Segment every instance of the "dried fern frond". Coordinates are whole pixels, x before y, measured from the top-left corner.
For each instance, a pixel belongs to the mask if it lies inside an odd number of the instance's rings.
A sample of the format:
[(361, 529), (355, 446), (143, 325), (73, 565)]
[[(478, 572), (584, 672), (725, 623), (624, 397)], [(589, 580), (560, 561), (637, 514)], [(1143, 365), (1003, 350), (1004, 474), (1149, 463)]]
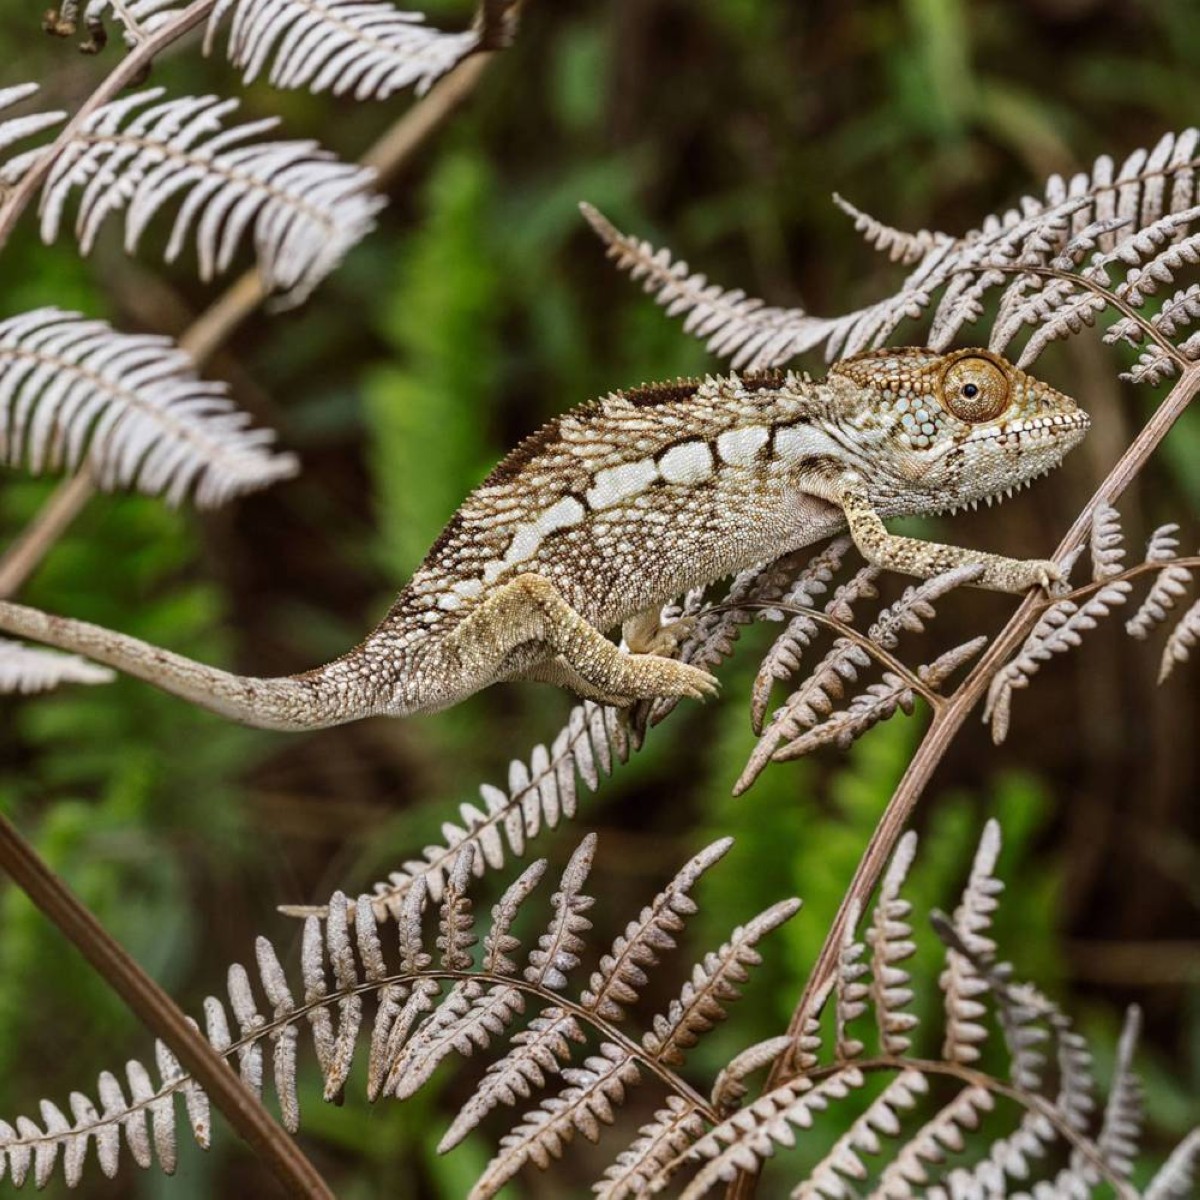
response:
[[(969, 1064), (978, 1060), (987, 1031), (980, 1021), (987, 1009), (980, 999), (988, 989), (967, 955), (950, 951), (938, 983), (944, 995), (945, 1015), (945, 1037), (941, 1053), (947, 1061)], [(992, 955), (996, 948), (988, 933), (1003, 885), (994, 873), (1000, 849), (1000, 830), (996, 821), (988, 821), (978, 846), (968, 881), (953, 918), (952, 929), (972, 954)]]
[(1150, 538), (1144, 558), (1144, 562), (1166, 564), (1156, 575), (1152, 586), (1133, 617), (1126, 622), (1126, 632), (1137, 639), (1145, 639), (1155, 627), (1166, 621), (1178, 601), (1186, 592), (1191, 582), (1192, 572), (1190, 568), (1173, 562), (1180, 541), (1174, 536), (1180, 527), (1173, 523), (1157, 528)]
[[(1116, 607), (1125, 603), (1133, 588), (1133, 578), (1153, 567), (1154, 579), (1148, 594), (1124, 628), (1133, 637), (1144, 640), (1158, 625), (1166, 622), (1188, 587), (1200, 559), (1176, 560), (1178, 525), (1173, 523), (1157, 528), (1148, 541), (1143, 561), (1132, 567), (1127, 566), (1120, 516), (1111, 505), (1101, 504), (1094, 515), (1090, 539), (1093, 585), (1081, 589), (1082, 602), (1064, 598), (1048, 607), (1018, 653), (991, 680), (983, 719), (991, 722), (993, 738), (998, 744), (1006, 737), (1010, 721), (1013, 692), (1028, 685), (1044, 661), (1079, 645), (1083, 634), (1094, 627)], [(1185, 660), (1200, 634), (1200, 603), (1184, 612), (1168, 638), (1161, 661), (1159, 683), (1166, 678), (1177, 663)]]
[(900, 965), (912, 956), (916, 948), (912, 939), (913, 929), (908, 920), (912, 906), (900, 893), (916, 855), (917, 837), (913, 831), (907, 831), (901, 838), (883, 879), (875, 906), (872, 924), (866, 935), (866, 942), (871, 950), (871, 970), (870, 1007), (874, 1010), (881, 1047), (886, 1054), (903, 1054), (911, 1045), (910, 1032), (918, 1025), (918, 1019), (907, 1007), (913, 999), (910, 973)]
[[(1000, 314), (992, 329), (991, 349), (1002, 352), (1023, 327), (1037, 327), (1018, 362), (1028, 366), (1049, 341), (1091, 325), (1108, 302), (1083, 280), (1107, 287), (1114, 269), (1123, 273), (1115, 291), (1134, 305), (1200, 257), (1187, 229), (1197, 216), (1195, 174), (1199, 133), (1191, 129), (1164, 136), (1151, 151), (1135, 150), (1118, 169), (1107, 155), (1069, 181), (1052, 175), (1040, 197), (1030, 196), (959, 238), (927, 230), (911, 235), (887, 226), (839, 198), (837, 202), (872, 246), (912, 269), (890, 298), (834, 318), (815, 317), (799, 309), (774, 308), (740, 290), (724, 290), (650, 243), (622, 234), (591, 206), (583, 211), (619, 268), (630, 272), (670, 315), (684, 317), (684, 330), (704, 340), (710, 350), (739, 367), (775, 367), (823, 344), (828, 360), (885, 344), (901, 323), (933, 310), (927, 341), (936, 348), (946, 348), (966, 325), (981, 317), (988, 293), (1002, 290)], [(1174, 362), (1156, 346), (1138, 376), (1162, 378)]]
[(218, 0), (210, 16), (205, 47), (210, 48), (220, 24), (233, 9), (226, 55), (248, 84), (263, 74), (273, 86), (352, 96), (356, 100), (383, 99), (410, 86), (421, 96), (445, 73), (483, 46), (482, 26), (458, 33), (446, 33), (426, 25), (422, 13), (401, 11), (386, 0)]
[(1191, 652), (1200, 640), (1200, 601), (1196, 601), (1182, 616), (1172, 631), (1164, 648), (1159, 675), (1159, 683), (1164, 682), (1169, 677), (1175, 666), (1188, 660)]
[(53, 689), (63, 684), (78, 683), (93, 685), (111, 682), (116, 677), (115, 672), (80, 657), (28, 646), (8, 639), (0, 639), (0, 694), (17, 693), (29, 694)]
[(0, 462), (35, 472), (86, 468), (102, 489), (133, 488), (176, 505), (190, 495), (201, 508), (220, 505), (233, 497), (295, 475), (299, 464), (293, 455), (273, 452), (274, 432), (249, 428), (250, 417), (232, 403), (223, 384), (198, 380), (190, 358), (166, 337), (119, 334), (104, 322), (45, 307), (0, 322)]
[(126, 210), (125, 247), (133, 253), (152, 218), (175, 196), (184, 196), (164, 253), (168, 262), (176, 259), (191, 236), (195, 238), (201, 277), (206, 280), (229, 268), (244, 233), (252, 224), (254, 245), (264, 286), (287, 304), (300, 303), (372, 227), (383, 199), (371, 191), (372, 171), (341, 162), (311, 141), (253, 141), (278, 123), (273, 118), (226, 128), (225, 121), (239, 104), (210, 96), (162, 100), (163, 89), (151, 88), (99, 107), (57, 156), (43, 188), (40, 208), (42, 237), (49, 242), (57, 237), (71, 194), (81, 192), (75, 227), (82, 252), (88, 253), (109, 214)]
[[(746, 790), (768, 764), (800, 757), (830, 742), (844, 748), (876, 724), (893, 716), (898, 709), (911, 715), (918, 691), (936, 704), (935, 688), (983, 645), (978, 640), (958, 648), (911, 672), (890, 655), (902, 632), (921, 632), (936, 615), (933, 603), (952, 589), (974, 581), (980, 571), (977, 566), (960, 567), (906, 589), (898, 601), (882, 610), (864, 635), (842, 634), (812, 672), (791, 693), (762, 730), (762, 718), (773, 682), (792, 673), (798, 666), (803, 648), (811, 642), (822, 624), (842, 630), (854, 621), (854, 605), (875, 595), (876, 567), (863, 568), (836, 591), (821, 613), (807, 606), (794, 616), (765, 657), (753, 687), (752, 723), (761, 736), (733, 790), (737, 795)], [(883, 664), (883, 676), (842, 705), (848, 683), (857, 682), (860, 672), (877, 663)], [(812, 576), (813, 588), (801, 574), (794, 593), (800, 598), (825, 587), (829, 572), (822, 569)], [(832, 562), (840, 560), (841, 544), (834, 544)], [(823, 556), (816, 557), (811, 567), (824, 568)]]
[[(16, 143), (53, 127), (65, 119), (66, 113), (58, 110), (39, 113), (33, 113), (0, 121), (0, 197), (9, 188), (15, 185), (35, 159), (43, 153), (43, 148), (39, 147), (8, 158), (3, 158), (9, 147)], [(0, 113), (8, 109), (37, 93), (39, 86), (36, 82), (0, 88)]]
[[(428, 948), (425, 877), (419, 876), (406, 892), (394, 921), (378, 918), (368, 897), (332, 896), (323, 922), (312, 916), (306, 921), (301, 958), (302, 995), (299, 1000), (270, 941), (259, 938), (253, 971), (236, 964), (228, 972), (227, 1001), (212, 996), (204, 1003), (206, 1036), (257, 1096), (273, 1088), (287, 1129), (299, 1127), (298, 1054), (301, 1028), (309, 1029), (327, 1100), (339, 1099), (363, 1035), (370, 997), (378, 1001), (370, 1032), (369, 1095), (404, 1098), (418, 1091), (447, 1057), (470, 1055), (504, 1039), (508, 1046), (444, 1138), (443, 1149), (453, 1145), (497, 1104), (518, 1105), (538, 1088), (551, 1087), (543, 1101), (518, 1120), (472, 1194), (489, 1197), (528, 1162), (545, 1167), (578, 1132), (594, 1141), (630, 1088), (646, 1074), (675, 1084), (665, 1111), (679, 1117), (659, 1152), (683, 1145), (717, 1117), (708, 1105), (695, 1109), (695, 1093), (668, 1069), (718, 1021), (759, 958), (755, 944), (797, 910), (798, 901), (781, 902), (735, 930), (728, 942), (697, 965), (679, 997), (640, 1042), (617, 1029), (647, 972), (696, 908), (688, 896), (699, 877), (730, 849), (727, 838), (698, 853), (612, 945), (577, 1000), (566, 995), (567, 977), (584, 955), (591, 898), (584, 890), (595, 847), (594, 835), (584, 839), (563, 871), (546, 930), (519, 964), (514, 922), (544, 873), (544, 861), (527, 868), (496, 903), (477, 964), (477, 929), (469, 892), (476, 848), (468, 842), (456, 854), (437, 905), (436, 959)], [(209, 1126), (206, 1096), (161, 1048), (157, 1084), (137, 1062), (129, 1065), (130, 1099), (107, 1073), (100, 1078), (100, 1107), (77, 1092), (72, 1098), (73, 1121), (44, 1101), (41, 1124), (24, 1117), (0, 1125), (0, 1176), (7, 1170), (18, 1186), (30, 1175), (42, 1187), (61, 1158), (68, 1184), (75, 1186), (93, 1141), (106, 1174), (118, 1169), (122, 1139), (140, 1166), (152, 1165), (144, 1121), (150, 1113), (158, 1159), (170, 1171), (176, 1156), (176, 1096), (183, 1096), (194, 1136), (206, 1146)], [(570, 1065), (573, 1048), (591, 1042), (595, 1049), (580, 1065)]]
[[(843, 946), (837, 1036), (827, 1063), (809, 1032), (798, 1075), (726, 1118), (701, 1137), (673, 1128), (673, 1157), (650, 1136), (644, 1174), (627, 1154), (621, 1168), (649, 1193), (660, 1192), (687, 1169), (701, 1165), (681, 1195), (698, 1198), (739, 1172), (760, 1170), (768, 1159), (805, 1138), (807, 1158), (814, 1158), (814, 1113), (843, 1101), (881, 1075), (883, 1084), (842, 1119), (838, 1136), (790, 1194), (796, 1198), (870, 1196), (882, 1200), (978, 1200), (1013, 1195), (1014, 1180), (1035, 1200), (1087, 1199), (1102, 1184), (1131, 1199), (1135, 1194), (1126, 1181), (1140, 1131), (1131, 1063), (1136, 1027), (1130, 1024), (1123, 1037), (1112, 1092), (1099, 1129), (1094, 1129), (1095, 1095), (1087, 1045), (1064, 1014), (1032, 986), (1014, 980), (1011, 966), (997, 963), (990, 927), (1001, 885), (994, 872), (1000, 848), (999, 826), (988, 822), (953, 922), (935, 913), (930, 917), (944, 944), (947, 1038), (939, 1060), (907, 1056), (912, 1020), (897, 1030), (886, 1016), (907, 999), (884, 998), (885, 1013), (875, 1013), (883, 1052), (871, 1058), (843, 1030), (859, 1004), (877, 1008), (888, 989), (907, 986), (907, 975), (896, 964), (910, 953), (908, 909), (900, 893), (915, 850), (915, 834), (907, 834), (892, 862), (867, 943), (870, 948), (872, 978), (884, 983), (859, 992), (860, 949), (852, 916)], [(1012, 1078), (1008, 1082), (985, 1074), (977, 1066), (984, 1021), (994, 1017), (1005, 1031)], [(1173, 1156), (1164, 1189), (1192, 1176), (1196, 1149), (1188, 1138)], [(787, 1047), (775, 1039), (738, 1057), (758, 1066), (778, 1058)], [(1057, 1091), (1045, 1089), (1041, 1047), (1052, 1045), (1057, 1067)], [(668, 1127), (671, 1115), (664, 1111), (648, 1135)], [(1015, 1105), (1018, 1120), (1003, 1124)]]

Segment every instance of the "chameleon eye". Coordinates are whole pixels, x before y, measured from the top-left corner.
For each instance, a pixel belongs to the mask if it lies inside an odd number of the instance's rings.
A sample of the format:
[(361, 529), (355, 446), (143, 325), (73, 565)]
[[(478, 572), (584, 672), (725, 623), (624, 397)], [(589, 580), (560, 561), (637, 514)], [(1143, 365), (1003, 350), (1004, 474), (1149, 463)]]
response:
[(997, 417), (1007, 406), (1009, 395), (1009, 385), (1004, 373), (993, 361), (980, 357), (968, 357), (957, 361), (947, 370), (942, 382), (941, 401), (948, 411), (961, 420), (973, 423), (991, 420)]

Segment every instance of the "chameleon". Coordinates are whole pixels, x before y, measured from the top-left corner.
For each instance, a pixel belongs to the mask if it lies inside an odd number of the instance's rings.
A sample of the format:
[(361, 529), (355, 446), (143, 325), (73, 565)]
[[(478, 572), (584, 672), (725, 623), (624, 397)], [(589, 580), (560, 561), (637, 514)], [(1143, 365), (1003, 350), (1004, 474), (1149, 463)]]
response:
[[(1061, 572), (1052, 560), (1019, 560), (889, 533), (885, 518), (950, 512), (1007, 495), (1057, 466), (1090, 425), (1075, 401), (986, 349), (887, 348), (844, 359), (819, 380), (788, 371), (735, 374), (616, 391), (553, 419), (513, 449), (459, 507), (377, 628), (355, 649), (318, 669), (272, 679), (228, 673), (111, 630), (8, 602), (0, 602), (0, 629), (93, 658), (233, 720), (277, 730), (311, 730), (380, 714), (399, 717), (446, 708), (499, 680), (527, 679), (558, 685), (596, 701), (624, 705), (647, 698), (711, 695), (718, 683), (710, 673), (673, 657), (687, 624), (658, 620), (664, 604), (685, 592), (847, 530), (865, 559), (884, 568), (925, 578), (964, 564), (981, 568), (974, 586), (1014, 593), (1055, 587)], [(605, 635), (620, 626), (628, 653)]]

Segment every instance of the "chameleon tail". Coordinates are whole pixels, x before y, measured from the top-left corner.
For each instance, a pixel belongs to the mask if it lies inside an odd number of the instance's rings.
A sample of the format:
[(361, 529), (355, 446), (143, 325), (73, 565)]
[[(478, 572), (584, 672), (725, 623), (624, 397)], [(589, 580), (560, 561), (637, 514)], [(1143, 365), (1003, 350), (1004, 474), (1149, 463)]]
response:
[(83, 655), (145, 681), (161, 689), (240, 723), (265, 728), (294, 731), (322, 728), (358, 719), (383, 708), (367, 702), (360, 688), (350, 687), (342, 662), (297, 676), (258, 678), (241, 676), (213, 668), (140, 640), (82, 621), (48, 614), (26, 606), (0, 601), (0, 630)]

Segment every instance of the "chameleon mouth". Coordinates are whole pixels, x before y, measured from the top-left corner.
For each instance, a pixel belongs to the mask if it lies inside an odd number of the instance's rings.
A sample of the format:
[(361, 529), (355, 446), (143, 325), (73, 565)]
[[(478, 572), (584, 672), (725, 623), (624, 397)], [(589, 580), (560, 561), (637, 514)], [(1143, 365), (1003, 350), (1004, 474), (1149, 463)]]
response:
[(1053, 433), (1077, 432), (1082, 435), (1090, 428), (1091, 421), (1089, 415), (1081, 409), (1068, 413), (1057, 413), (1030, 418), (1022, 418), (1011, 421), (998, 428), (986, 428), (975, 431), (966, 439), (968, 443), (997, 442), (1002, 445), (1010, 438), (1019, 439), (1034, 435)]

